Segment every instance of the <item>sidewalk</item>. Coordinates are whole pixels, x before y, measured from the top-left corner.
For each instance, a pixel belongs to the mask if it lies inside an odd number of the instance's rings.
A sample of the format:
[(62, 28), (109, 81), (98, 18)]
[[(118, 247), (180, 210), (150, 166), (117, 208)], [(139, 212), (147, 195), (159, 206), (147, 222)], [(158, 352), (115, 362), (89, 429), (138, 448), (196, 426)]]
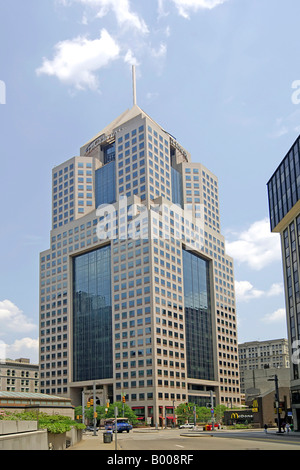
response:
[(83, 435), (83, 439), (78, 443), (66, 449), (67, 450), (77, 450), (84, 451), (88, 450), (115, 451), (115, 435), (113, 438), (113, 442), (109, 443), (104, 443), (103, 440), (103, 431), (101, 430), (97, 431), (97, 435), (95, 436), (91, 433), (84, 433)]

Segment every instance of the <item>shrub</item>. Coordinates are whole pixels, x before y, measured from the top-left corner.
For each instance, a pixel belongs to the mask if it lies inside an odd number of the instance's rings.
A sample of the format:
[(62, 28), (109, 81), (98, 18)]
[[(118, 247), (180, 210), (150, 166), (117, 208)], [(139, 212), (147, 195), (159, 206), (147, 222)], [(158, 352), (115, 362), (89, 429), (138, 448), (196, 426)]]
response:
[(56, 434), (63, 433), (69, 431), (73, 427), (77, 429), (85, 429), (85, 425), (81, 423), (78, 423), (69, 417), (61, 415), (49, 415), (45, 413), (38, 413), (34, 411), (27, 411), (17, 412), (19, 411), (11, 412), (7, 412), (5, 411), (0, 413), (0, 420), (7, 420), (26, 421), (24, 420), (38, 421), (38, 427), (41, 429), (46, 429), (50, 432)]

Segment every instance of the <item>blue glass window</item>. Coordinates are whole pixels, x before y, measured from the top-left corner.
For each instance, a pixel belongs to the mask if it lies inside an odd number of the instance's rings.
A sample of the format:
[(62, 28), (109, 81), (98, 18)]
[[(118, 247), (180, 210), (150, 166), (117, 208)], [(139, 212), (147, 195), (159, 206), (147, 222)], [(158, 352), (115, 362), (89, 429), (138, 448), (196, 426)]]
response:
[(108, 145), (104, 147), (103, 146), (104, 158), (104, 164), (108, 163), (115, 160), (115, 143), (113, 143)]
[(172, 187), (172, 202), (179, 205), (183, 208), (183, 194), (182, 181), (182, 177), (181, 173), (176, 170), (176, 169), (172, 167), (171, 169)]
[(93, 380), (109, 378), (113, 377), (112, 338), (112, 307), (111, 284), (111, 249), (109, 245), (82, 255), (77, 256), (73, 260), (73, 370), (73, 381)]
[(116, 201), (116, 182), (115, 161), (113, 161), (108, 164), (103, 166), (103, 167), (96, 170), (95, 175), (95, 192), (96, 208), (102, 204), (110, 204)]
[(211, 304), (209, 267), (209, 261), (183, 249), (184, 298), (185, 314), (186, 342), (187, 365), (188, 377), (197, 379), (214, 380), (213, 342), (212, 331)]
[(298, 137), (296, 141), (281, 163), (267, 184), (268, 189), (269, 211), (271, 226), (272, 231), (287, 214), (298, 201), (300, 198), (300, 161), (299, 157), (300, 149), (300, 137)]

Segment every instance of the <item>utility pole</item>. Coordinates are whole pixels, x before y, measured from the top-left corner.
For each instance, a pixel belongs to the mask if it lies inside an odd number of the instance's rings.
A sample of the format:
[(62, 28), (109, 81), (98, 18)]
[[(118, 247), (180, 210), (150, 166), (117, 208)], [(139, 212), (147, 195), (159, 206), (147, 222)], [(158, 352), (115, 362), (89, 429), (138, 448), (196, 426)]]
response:
[(269, 381), (274, 381), (275, 383), (275, 403), (277, 415), (278, 433), (281, 433), (280, 412), (279, 414), (279, 390), (278, 381), (278, 377), (276, 374), (273, 376), (271, 376), (275, 378), (266, 379)]
[(96, 385), (94, 381), (93, 386), (93, 410), (94, 426), (94, 430), (93, 435), (95, 436), (97, 435), (96, 432), (97, 417), (96, 410)]
[(175, 428), (175, 400), (173, 400), (173, 428)]
[(212, 431), (214, 431), (214, 406), (213, 393), (211, 389), (210, 393), (210, 397), (211, 411), (212, 428)]
[(82, 394), (82, 424), (85, 424), (85, 392), (83, 389)]
[(115, 429), (115, 451), (117, 451), (117, 421), (118, 413), (118, 409), (117, 405), (114, 409), (115, 421), (115, 423), (112, 429), (112, 432), (114, 432), (114, 427)]

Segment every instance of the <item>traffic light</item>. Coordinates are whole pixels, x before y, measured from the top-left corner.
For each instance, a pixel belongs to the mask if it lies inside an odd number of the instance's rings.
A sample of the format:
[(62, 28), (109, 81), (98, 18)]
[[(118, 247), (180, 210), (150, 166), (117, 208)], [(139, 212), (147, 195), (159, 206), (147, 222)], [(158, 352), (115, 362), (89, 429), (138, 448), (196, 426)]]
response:
[(87, 402), (87, 407), (89, 408), (91, 405), (90, 401)]
[(108, 407), (109, 409), (109, 405), (110, 405), (108, 401), (106, 404), (107, 409)]
[(93, 406), (94, 401), (92, 397), (90, 400), (90, 405)]
[(124, 395), (122, 398), (122, 402), (125, 403), (126, 399)]

